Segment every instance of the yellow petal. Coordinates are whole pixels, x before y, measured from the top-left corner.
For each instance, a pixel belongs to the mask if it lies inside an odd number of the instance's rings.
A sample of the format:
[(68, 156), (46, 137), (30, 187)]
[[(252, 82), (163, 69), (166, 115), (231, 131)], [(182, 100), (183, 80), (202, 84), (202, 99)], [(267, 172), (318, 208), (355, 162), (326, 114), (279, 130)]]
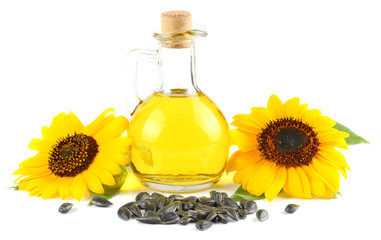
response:
[(263, 128), (263, 124), (256, 120), (253, 115), (249, 114), (238, 114), (233, 117), (234, 121), (230, 124), (233, 126), (235, 126), (239, 129), (243, 131), (250, 132), (248, 133), (256, 134)]
[(83, 176), (86, 182), (87, 188), (91, 191), (98, 194), (103, 194), (104, 192), (104, 191), (103, 187), (101, 183), (97, 177), (92, 171), (87, 170), (83, 172)]
[(251, 108), (251, 114), (256, 121), (262, 126), (262, 128), (266, 127), (267, 124), (272, 121), (276, 119), (276, 115), (268, 110), (267, 108), (259, 107), (255, 107)]
[(332, 191), (327, 191), (326, 185), (323, 181), (318, 173), (312, 168), (308, 166), (302, 166), (302, 168), (306, 174), (308, 178), (310, 183), (311, 193), (316, 196), (318, 197), (325, 198), (332, 198), (333, 196)]
[(103, 168), (96, 165), (97, 164), (92, 164), (89, 168), (100, 180), (102, 184), (107, 185), (115, 185), (115, 180), (113, 176), (110, 172)]
[(308, 109), (302, 117), (302, 122), (305, 123), (309, 124), (311, 126), (315, 126), (317, 121), (321, 118), (321, 111), (317, 109), (310, 109), (309, 111)]
[(268, 110), (272, 112), (276, 117), (277, 118), (283, 118), (285, 115), (285, 113), (282, 102), (281, 101), (276, 95), (271, 95), (268, 101), (267, 106)]
[(37, 167), (24, 167), (24, 166), (16, 170), (13, 174), (14, 175), (32, 175), (30, 176), (36, 175), (48, 173), (51, 173), (51, 171), (49, 170), (47, 165), (43, 165), (45, 166)]
[(311, 192), (309, 180), (306, 174), (301, 167), (300, 167), (295, 168), (295, 169), (299, 176), (301, 185), (302, 186), (303, 194), (303, 198), (307, 198), (309, 199), (313, 196), (311, 196)]
[(43, 153), (38, 152), (34, 157), (32, 157), (27, 159), (20, 163), (19, 167), (40, 167), (44, 166), (48, 164), (48, 155)]
[(272, 201), (279, 193), (282, 189), (286, 181), (287, 176), (287, 172), (286, 168), (282, 167), (277, 167), (275, 176), (271, 184), (267, 190), (265, 192), (265, 196), (268, 201)]
[(284, 191), (289, 194), (296, 197), (300, 198), (304, 198), (304, 193), (302, 184), (299, 175), (295, 169), (296, 168), (291, 167), (287, 169), (287, 179), (285, 184), (283, 188)]
[(114, 138), (119, 137), (127, 130), (128, 125), (128, 121), (125, 117), (121, 116), (120, 116), (118, 117), (117, 117), (102, 129), (94, 136), (94, 137), (100, 145), (101, 144), (110, 140)]
[(42, 198), (44, 199), (51, 198), (57, 194), (59, 187), (59, 181), (58, 183), (57, 178), (55, 178), (45, 189), (42, 193)]
[[(300, 110), (301, 106), (299, 104), (300, 99), (297, 97), (290, 99), (285, 102), (284, 105), (285, 116), (288, 117), (295, 117), (293, 118), (298, 119), (301, 117), (299, 116), (301, 112)], [(307, 106), (303, 105), (302, 108), (303, 109), (307, 109)]]
[(50, 176), (51, 175), (53, 175), (51, 171), (45, 171), (47, 172), (38, 173), (40, 174), (28, 175), (24, 175), (19, 177), (15, 182), (15, 184), (19, 184), (35, 179), (43, 179)]
[(73, 178), (71, 177), (61, 177), (59, 181), (59, 194), (61, 198), (63, 200), (67, 198), (71, 195), (71, 184), (73, 180)]
[(69, 124), (69, 120), (67, 115), (64, 113), (60, 113), (54, 117), (50, 126), (50, 130), (52, 131), (54, 135), (58, 136), (58, 138), (64, 137), (70, 134)]
[(48, 153), (50, 151), (51, 147), (51, 145), (46, 140), (42, 139), (31, 139), (33, 140), (29, 143), (28, 147), (33, 150), (45, 153)]
[(340, 176), (338, 170), (328, 165), (321, 161), (316, 161), (315, 158), (309, 166), (313, 168), (323, 181), (329, 188), (332, 192), (337, 193), (339, 188), (340, 182)]
[(82, 174), (78, 174), (78, 175), (74, 177), (71, 186), (71, 190), (72, 194), (76, 200), (80, 201), (82, 198), (86, 190), (86, 185), (84, 180)]
[(331, 129), (324, 131), (319, 132), (318, 135), (319, 142), (320, 142), (323, 147), (327, 146), (341, 148), (347, 150), (348, 148), (348, 146), (345, 140), (346, 137), (350, 137), (348, 133), (339, 131), (335, 129), (331, 128)]
[(55, 144), (59, 138), (61, 136), (59, 136), (53, 131), (48, 127), (42, 127), (42, 138), (51, 146)]
[(234, 175), (233, 179), (234, 183), (238, 184), (242, 184), (242, 182), (244, 178), (247, 174), (249, 172), (252, 170), (252, 167), (249, 167), (245, 168), (236, 172)]
[(104, 153), (120, 153), (126, 155), (130, 152), (130, 146), (132, 142), (132, 140), (130, 137), (124, 136), (124, 137), (112, 139), (112, 140), (106, 142), (99, 146), (98, 151)]
[(113, 175), (116, 175), (121, 173), (122, 171), (122, 169), (116, 164), (112, 161), (105, 159), (101, 159), (97, 157), (94, 160), (93, 164), (95, 164), (97, 166), (101, 167), (105, 169)]
[(98, 154), (98, 158), (102, 158), (109, 161), (113, 161), (116, 164), (120, 166), (123, 166), (129, 163), (129, 160), (126, 155), (121, 154), (117, 152), (113, 152), (111, 153), (105, 153), (101, 154), (101, 153)]
[(112, 121), (115, 119), (115, 118), (114, 114), (107, 115), (111, 112), (114, 112), (115, 114), (115, 110), (111, 108), (108, 108), (97, 117), (93, 122), (86, 126), (83, 132), (88, 135), (93, 136), (98, 133), (98, 132)]
[(70, 112), (68, 116), (68, 119), (70, 131), (72, 133), (77, 133), (77, 134), (82, 132), (84, 127), (80, 120), (79, 119), (74, 113)]
[(265, 160), (262, 160), (263, 164), (259, 166), (255, 172), (253, 173), (249, 183), (247, 187), (248, 191), (256, 196), (259, 196), (263, 194), (270, 186), (274, 179), (276, 171), (276, 167), (275, 164)]
[(26, 180), (28, 181), (23, 181), (19, 183), (19, 190), (31, 191), (33, 189), (40, 186), (47, 185), (56, 177), (53, 175), (49, 175), (46, 177), (37, 178), (31, 179)]
[(336, 122), (330, 118), (326, 116), (322, 116), (316, 121), (315, 121), (314, 125), (315, 131), (320, 132), (327, 129), (331, 129), (335, 126)]
[(229, 130), (229, 133), (231, 137), (240, 150), (244, 152), (248, 152), (257, 149), (258, 143), (255, 135), (250, 135), (246, 133), (240, 131), (236, 129), (232, 129), (234, 130)]
[[(249, 188), (248, 190), (248, 184), (252, 178), (253, 175), (257, 170), (258, 169), (252, 166), (251, 166), (249, 167), (248, 167), (246, 172), (244, 176), (243, 177), (241, 184), (242, 184), (242, 188), (248, 191), (249, 193), (253, 194), (250, 190)], [(258, 163), (258, 166), (261, 166), (262, 162), (262, 161)]]
[(226, 167), (226, 171), (228, 172), (240, 170), (256, 164), (260, 159), (260, 151), (243, 152), (239, 150), (235, 152), (234, 152), (229, 159), (229, 160)]
[(324, 162), (329, 165), (337, 169), (343, 174), (344, 178), (347, 178), (346, 169), (350, 170), (350, 168), (347, 163), (344, 156), (340, 152), (335, 149), (329, 148), (324, 148), (319, 151), (316, 157), (317, 160)]

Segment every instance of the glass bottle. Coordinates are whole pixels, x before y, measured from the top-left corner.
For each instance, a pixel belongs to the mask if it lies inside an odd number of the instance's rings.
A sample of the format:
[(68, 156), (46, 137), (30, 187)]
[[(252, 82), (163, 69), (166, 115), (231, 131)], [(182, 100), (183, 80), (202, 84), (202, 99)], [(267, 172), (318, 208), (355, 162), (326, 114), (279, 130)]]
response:
[(195, 64), (195, 47), (194, 40), (198, 37), (204, 37), (208, 34), (202, 27), (192, 28), (190, 12), (180, 11), (171, 11), (162, 13), (162, 33), (155, 33), (154, 37), (159, 41), (159, 50), (145, 50), (137, 49), (130, 52), (127, 58), (131, 79), (130, 96), (137, 96), (136, 85), (136, 75), (137, 63), (141, 60), (146, 60), (156, 63), (158, 67), (160, 86), (151, 94), (142, 101), (139, 97), (129, 100), (129, 109), (133, 109), (128, 134), (133, 140), (131, 148), (131, 169), (135, 176), (146, 186), (153, 189), (170, 192), (190, 192), (204, 189), (213, 186), (222, 176), (229, 153), (228, 123), (219, 109), (196, 85)]

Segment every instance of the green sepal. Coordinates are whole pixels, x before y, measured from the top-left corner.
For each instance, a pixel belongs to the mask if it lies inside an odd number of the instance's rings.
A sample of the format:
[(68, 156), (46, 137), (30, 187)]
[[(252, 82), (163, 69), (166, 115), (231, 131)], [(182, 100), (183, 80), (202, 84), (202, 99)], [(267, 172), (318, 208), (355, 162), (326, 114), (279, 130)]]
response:
[[(127, 171), (126, 167), (122, 166), (119, 167), (123, 170), (122, 171), (120, 174), (116, 175), (113, 176), (116, 184), (111, 186), (109, 185), (103, 185), (104, 191), (104, 193), (103, 194), (99, 194), (92, 192), (91, 191), (92, 197), (92, 198), (96, 196), (101, 197), (106, 199), (110, 199), (111, 198), (118, 193), (121, 187), (122, 187), (126, 180), (128, 175), (128, 171)], [(91, 200), (89, 204), (90, 205), (92, 205)]]
[(231, 197), (233, 199), (236, 201), (239, 201), (243, 199), (250, 200), (257, 200), (264, 199), (265, 197), (265, 195), (263, 194), (259, 196), (252, 195), (242, 188), (242, 184)]
[(347, 144), (349, 145), (353, 145), (358, 144), (365, 143), (369, 144), (369, 142), (362, 137), (354, 133), (353, 131), (339, 123), (336, 122), (336, 126), (335, 124), (334, 128), (340, 131), (342, 131), (348, 133), (350, 136), (346, 138), (345, 139)]
[(9, 189), (18, 190), (19, 190), (19, 185), (17, 185), (9, 187)]

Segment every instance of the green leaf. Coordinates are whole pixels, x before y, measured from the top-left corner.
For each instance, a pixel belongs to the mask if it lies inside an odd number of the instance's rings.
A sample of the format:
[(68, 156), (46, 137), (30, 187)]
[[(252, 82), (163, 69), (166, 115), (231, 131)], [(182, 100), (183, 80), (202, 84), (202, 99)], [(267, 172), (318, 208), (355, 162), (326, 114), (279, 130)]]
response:
[[(113, 176), (116, 184), (111, 186), (107, 185), (103, 185), (104, 191), (104, 193), (103, 194), (99, 194), (92, 192), (91, 191), (92, 197), (98, 196), (106, 199), (109, 199), (113, 197), (114, 195), (118, 193), (120, 189), (123, 185), (127, 177), (128, 173), (128, 172), (125, 166), (120, 166), (121, 170), (122, 168), (122, 173)], [(91, 201), (88, 205), (92, 205)]]
[(240, 201), (241, 199), (252, 200), (258, 200), (263, 199), (265, 198), (264, 194), (263, 194), (259, 196), (252, 195), (245, 190), (242, 189), (242, 184), (231, 197), (233, 199), (236, 201)]
[(362, 137), (354, 133), (353, 131), (339, 123), (336, 122), (336, 126), (335, 124), (334, 128), (340, 131), (346, 132), (351, 135), (347, 138), (345, 138), (346, 141), (348, 145), (353, 145), (358, 144), (365, 143), (369, 144), (369, 142)]

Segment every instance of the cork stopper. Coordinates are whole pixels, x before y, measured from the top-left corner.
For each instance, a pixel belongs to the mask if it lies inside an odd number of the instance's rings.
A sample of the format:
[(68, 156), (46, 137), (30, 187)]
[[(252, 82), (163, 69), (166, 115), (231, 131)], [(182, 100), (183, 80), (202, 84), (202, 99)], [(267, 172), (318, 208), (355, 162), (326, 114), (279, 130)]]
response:
[[(181, 32), (184, 32), (192, 29), (192, 16), (190, 12), (186, 11), (177, 10), (175, 11), (171, 11), (163, 12), (161, 15), (161, 28), (162, 34), (168, 35)], [(185, 48), (190, 47), (192, 43), (187, 39), (179, 39), (176, 41), (164, 43), (163, 42), (163, 46), (169, 48)]]

